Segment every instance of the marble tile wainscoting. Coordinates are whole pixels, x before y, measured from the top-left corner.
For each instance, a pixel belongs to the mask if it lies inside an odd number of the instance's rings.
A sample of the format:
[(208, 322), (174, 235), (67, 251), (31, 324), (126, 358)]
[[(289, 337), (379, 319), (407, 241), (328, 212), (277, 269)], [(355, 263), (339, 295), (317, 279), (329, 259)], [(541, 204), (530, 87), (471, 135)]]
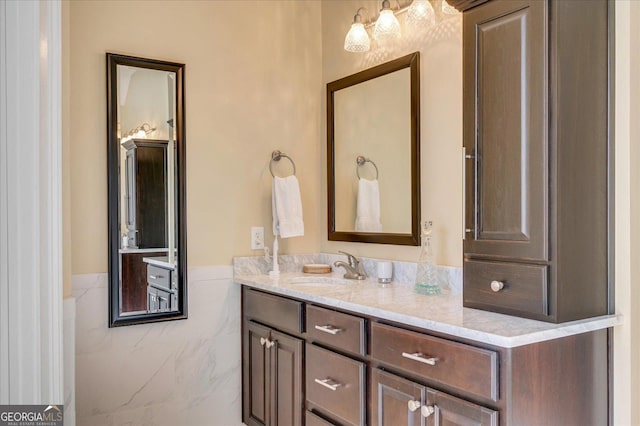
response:
[(108, 328), (108, 313), (107, 274), (74, 275), (73, 280), (73, 294), (76, 299), (76, 417), (78, 426), (145, 425), (241, 425), (241, 354), (240, 287), (233, 284), (232, 269), (229, 265), (188, 269), (188, 319), (168, 322), (112, 328)]
[(76, 299), (73, 297), (68, 297), (63, 300), (63, 352), (64, 374), (64, 422), (65, 426), (76, 426), (75, 399), (75, 351), (76, 311)]

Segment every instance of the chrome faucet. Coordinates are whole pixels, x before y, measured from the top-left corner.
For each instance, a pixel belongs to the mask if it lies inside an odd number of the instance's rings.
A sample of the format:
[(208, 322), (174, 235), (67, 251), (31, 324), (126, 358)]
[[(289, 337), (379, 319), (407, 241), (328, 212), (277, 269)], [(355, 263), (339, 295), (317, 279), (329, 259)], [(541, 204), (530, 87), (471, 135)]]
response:
[(339, 251), (339, 253), (346, 255), (348, 259), (348, 263), (340, 260), (334, 262), (334, 267), (343, 267), (345, 270), (344, 279), (352, 279), (363, 280), (367, 278), (362, 262), (354, 256), (348, 253), (343, 251)]

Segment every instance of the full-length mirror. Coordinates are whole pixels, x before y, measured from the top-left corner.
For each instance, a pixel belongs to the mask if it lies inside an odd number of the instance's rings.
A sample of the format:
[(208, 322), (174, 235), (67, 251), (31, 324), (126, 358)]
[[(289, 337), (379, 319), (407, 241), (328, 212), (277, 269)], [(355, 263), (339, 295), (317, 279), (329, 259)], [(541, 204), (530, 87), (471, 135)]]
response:
[(109, 279), (110, 327), (173, 319), (186, 318), (186, 251), (184, 101), (184, 64), (179, 64), (107, 53), (108, 179), (109, 209)]
[(328, 220), (329, 240), (411, 245), (419, 245), (420, 201), (419, 124), (419, 52), (406, 56), (327, 84)]

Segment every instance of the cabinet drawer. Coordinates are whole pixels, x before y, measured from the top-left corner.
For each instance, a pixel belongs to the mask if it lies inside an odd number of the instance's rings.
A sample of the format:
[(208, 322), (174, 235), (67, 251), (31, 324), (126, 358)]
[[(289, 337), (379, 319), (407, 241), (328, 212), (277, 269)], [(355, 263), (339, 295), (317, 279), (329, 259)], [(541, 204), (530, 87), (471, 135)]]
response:
[(297, 333), (302, 332), (303, 303), (273, 295), (263, 293), (245, 288), (243, 309), (245, 317), (274, 327), (281, 330)]
[(365, 425), (365, 372), (366, 368), (364, 363), (334, 353), (312, 345), (306, 345), (306, 396), (308, 401), (315, 405), (329, 416), (342, 423), (353, 425)]
[(372, 322), (371, 339), (371, 354), (373, 358), (389, 365), (443, 384), (495, 401), (499, 399), (498, 388), (498, 354), (494, 351), (488, 350), (390, 326)]
[(332, 423), (326, 420), (310, 411), (306, 411), (305, 416), (306, 426), (334, 426), (334, 423)]
[[(540, 319), (546, 319), (549, 313), (548, 292), (548, 267), (544, 265), (532, 265), (485, 261), (465, 260), (464, 265), (464, 306), (484, 309), (504, 313)], [(497, 291), (492, 290), (492, 281), (502, 282), (503, 287)]]
[(365, 355), (365, 319), (327, 309), (314, 306), (307, 306), (306, 313), (306, 329), (309, 336), (316, 341), (349, 352), (360, 355)]
[(171, 289), (170, 282), (170, 275), (171, 271), (166, 269), (161, 268), (153, 265), (147, 264), (147, 279), (149, 284), (153, 284), (157, 287), (162, 287), (167, 289)]

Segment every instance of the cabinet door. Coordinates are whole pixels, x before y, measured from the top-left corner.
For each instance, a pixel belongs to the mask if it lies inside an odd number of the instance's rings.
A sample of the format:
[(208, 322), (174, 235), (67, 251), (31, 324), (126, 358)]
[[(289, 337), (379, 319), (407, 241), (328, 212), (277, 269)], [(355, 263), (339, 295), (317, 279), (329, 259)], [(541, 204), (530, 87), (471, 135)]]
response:
[(270, 368), (268, 356), (268, 349), (265, 343), (269, 338), (270, 329), (249, 321), (245, 321), (243, 334), (243, 421), (248, 425), (269, 425), (270, 408), (269, 399), (271, 395), (270, 384)]
[(425, 426), (425, 419), (421, 414), (421, 407), (426, 403), (426, 388), (421, 385), (388, 373), (378, 369), (374, 369), (372, 375), (372, 400), (371, 404), (372, 414), (372, 424), (376, 426), (398, 426), (402, 425), (413, 426)]
[(427, 419), (426, 426), (433, 426), (454, 425), (461, 426), (498, 426), (498, 412), (469, 402), (432, 389), (427, 389), (427, 404), (422, 409), (422, 414)]
[(302, 417), (304, 408), (303, 403), (304, 399), (302, 383), (302, 362), (303, 344), (302, 340), (271, 330), (270, 347), (268, 355), (270, 359), (271, 371), (271, 383), (270, 387), (271, 399), (271, 424), (281, 426), (302, 424)]
[(464, 144), (467, 157), (465, 161), (465, 256), (474, 255), (548, 261), (548, 200), (548, 166), (547, 103), (546, 14), (547, 2), (536, 0), (515, 0), (506, 2), (489, 2), (465, 13), (463, 37), (464, 83)]

